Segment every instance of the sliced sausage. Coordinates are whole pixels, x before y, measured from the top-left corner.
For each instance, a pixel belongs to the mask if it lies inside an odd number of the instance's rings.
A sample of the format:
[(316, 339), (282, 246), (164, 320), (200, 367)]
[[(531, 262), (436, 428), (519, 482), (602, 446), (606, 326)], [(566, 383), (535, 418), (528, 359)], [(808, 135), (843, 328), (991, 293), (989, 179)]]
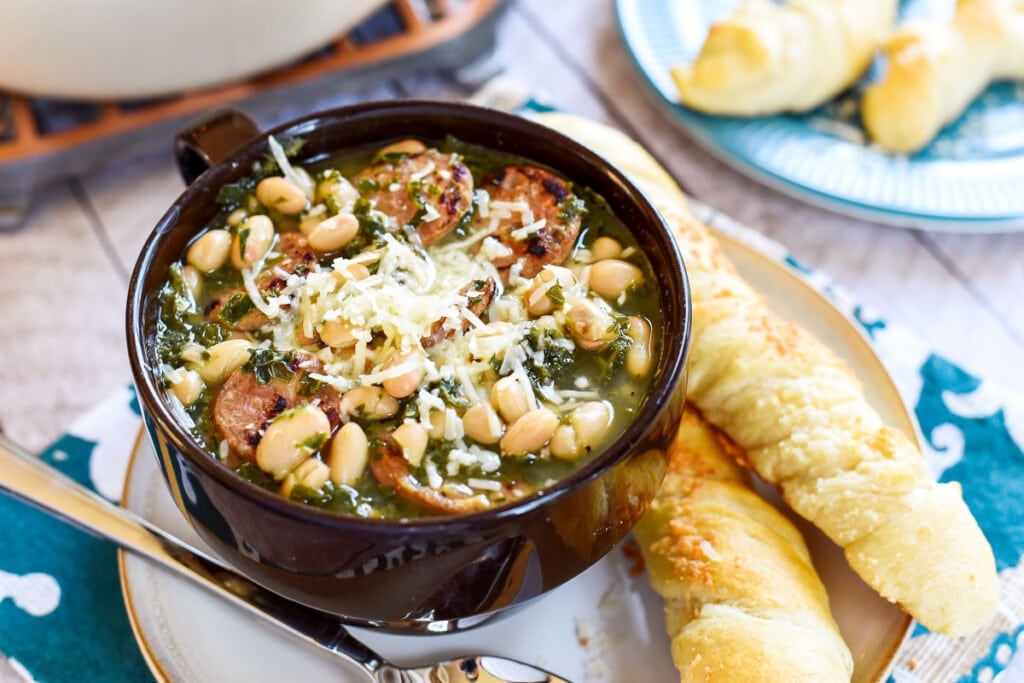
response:
[(459, 514), (472, 512), (488, 508), (492, 504), (484, 495), (478, 495), (462, 498), (451, 497), (438, 490), (423, 485), (411, 474), (409, 464), (397, 442), (389, 436), (378, 441), (369, 459), (370, 471), (380, 484), (394, 489), (398, 497), (428, 512), (438, 514)]
[[(496, 284), (493, 279), (489, 278), (481, 284), (476, 281), (469, 283), (459, 293), (468, 297), (466, 309), (477, 317), (481, 317), (485, 312), (490, 304), (496, 292)], [(429, 335), (421, 338), (421, 345), (427, 349), (454, 335), (455, 330), (445, 327), (446, 317), (434, 322)], [(470, 324), (469, 320), (463, 320), (462, 331), (468, 330)]]
[(254, 460), (256, 447), (269, 423), (273, 418), (303, 402), (318, 401), (318, 405), (328, 417), (333, 430), (340, 423), (339, 397), (336, 391), (329, 387), (322, 388), (313, 395), (302, 395), (302, 379), (304, 374), (319, 371), (319, 362), (310, 354), (299, 354), (293, 362), (294, 373), (288, 381), (274, 379), (261, 384), (253, 373), (240, 368), (230, 375), (214, 398), (211, 413), (214, 429), (219, 438), (226, 441), (233, 452), (249, 460)]
[[(278, 272), (306, 274), (316, 264), (317, 256), (310, 246), (306, 237), (299, 233), (284, 233), (280, 237), (274, 249), (283, 256), (272, 267), (265, 270), (256, 278), (257, 289), (264, 294), (281, 290), (287, 282)], [(222, 316), (223, 310), (236, 295), (249, 296), (243, 287), (225, 292), (210, 300), (206, 308), (206, 314), (209, 319), (239, 331), (253, 331), (268, 323), (269, 319), (259, 310), (252, 308), (234, 322), (230, 322)]]
[(375, 208), (396, 218), (400, 225), (412, 224), (417, 215), (425, 210), (428, 215), (438, 214), (434, 218), (422, 222), (414, 227), (424, 247), (438, 240), (455, 227), (472, 207), (473, 179), (469, 168), (451, 155), (428, 149), (399, 159), (382, 161), (360, 172), (351, 179), (361, 190), (362, 197), (375, 203)]
[(571, 209), (576, 198), (567, 182), (546, 170), (530, 166), (510, 166), (492, 173), (482, 185), (490, 194), (490, 201), (526, 202), (532, 211), (535, 222), (544, 221), (544, 225), (526, 237), (513, 234), (523, 226), (522, 216), (518, 212), (500, 223), (494, 237), (513, 251), (510, 255), (493, 259), (494, 266), (504, 270), (521, 260), (523, 264), (521, 275), (527, 278), (534, 277), (545, 265), (562, 263), (571, 252), (578, 236), (582, 220), (580, 212)]

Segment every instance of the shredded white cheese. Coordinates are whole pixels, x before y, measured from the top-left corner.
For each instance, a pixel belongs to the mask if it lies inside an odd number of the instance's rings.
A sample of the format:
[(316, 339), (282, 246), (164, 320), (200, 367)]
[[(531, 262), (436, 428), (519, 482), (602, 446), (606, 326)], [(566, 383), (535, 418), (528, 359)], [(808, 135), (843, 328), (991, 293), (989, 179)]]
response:
[(527, 224), (520, 228), (514, 230), (509, 234), (515, 239), (521, 241), (525, 240), (536, 234), (546, 226), (546, 219), (542, 218), (539, 220)]
[(313, 184), (308, 174), (302, 168), (302, 173), (299, 173), (297, 169), (293, 167), (279, 142), (272, 135), (268, 139), (268, 145), (274, 159), (277, 163), (284, 177), (297, 186), (305, 193), (308, 198), (312, 199), (314, 195), (314, 189)]
[(502, 486), (499, 481), (474, 478), (468, 478), (467, 483), (472, 489), (497, 492), (502, 491)]

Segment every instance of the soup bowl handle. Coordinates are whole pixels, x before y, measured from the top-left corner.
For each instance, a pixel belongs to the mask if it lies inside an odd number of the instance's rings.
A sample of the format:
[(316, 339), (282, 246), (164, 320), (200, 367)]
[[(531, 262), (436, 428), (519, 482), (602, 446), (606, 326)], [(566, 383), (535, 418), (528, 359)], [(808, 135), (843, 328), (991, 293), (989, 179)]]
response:
[(225, 159), (261, 132), (253, 120), (236, 110), (228, 109), (216, 112), (176, 135), (174, 141), (174, 152), (179, 170), (186, 184), (190, 185), (208, 169)]

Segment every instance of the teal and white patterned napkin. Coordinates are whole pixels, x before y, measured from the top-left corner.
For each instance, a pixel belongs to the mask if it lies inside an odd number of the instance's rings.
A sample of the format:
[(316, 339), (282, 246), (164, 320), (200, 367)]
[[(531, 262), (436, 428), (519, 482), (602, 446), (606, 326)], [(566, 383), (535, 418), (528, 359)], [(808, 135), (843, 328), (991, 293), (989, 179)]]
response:
[[(1000, 577), (1001, 603), (999, 613), (981, 633), (967, 639), (951, 639), (933, 634), (918, 626), (901, 651), (892, 674), (892, 683), (978, 683), (1024, 681), (1024, 655), (1014, 658), (1018, 649), (1024, 649), (1024, 550), (1024, 404), (992, 383), (975, 377), (951, 361), (933, 353), (919, 338), (864, 308), (822, 274), (796, 261), (782, 246), (712, 210), (698, 205), (699, 215), (714, 228), (746, 242), (806, 279), (867, 332), (875, 349), (918, 419), (925, 441), (925, 456), (936, 478), (960, 481), (966, 500), (994, 548)], [(15, 500), (0, 497), (0, 683), (91, 681), (128, 682), (149, 680), (150, 675), (137, 649), (122, 601), (115, 548), (54, 520)], [(73, 424), (68, 433), (42, 454), (43, 460), (114, 501), (119, 498), (129, 456), (140, 425), (135, 394), (127, 388)], [(550, 109), (531, 101), (508, 104), (536, 111)]]

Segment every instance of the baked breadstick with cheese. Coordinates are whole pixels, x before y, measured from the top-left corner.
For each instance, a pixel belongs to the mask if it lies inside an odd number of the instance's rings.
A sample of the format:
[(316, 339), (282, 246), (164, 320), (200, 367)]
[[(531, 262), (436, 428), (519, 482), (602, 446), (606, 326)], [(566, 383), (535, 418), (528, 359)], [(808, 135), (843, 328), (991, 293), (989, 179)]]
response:
[(977, 95), (992, 81), (1024, 78), (1024, 0), (958, 0), (953, 20), (948, 23), (932, 22), (906, 26), (894, 33), (883, 49), (887, 58), (886, 75), (868, 88), (862, 100), (862, 117), (867, 131), (875, 143), (890, 151), (904, 153), (916, 151), (930, 142), (943, 126), (957, 118)]
[(683, 103), (705, 113), (750, 116), (812, 109), (852, 85), (868, 67), (876, 50), (889, 31), (895, 16), (896, 0), (791, 0), (783, 4), (768, 0), (746, 0), (729, 18), (712, 26), (694, 63), (673, 68), (672, 75)]
[(789, 520), (751, 489), (748, 476), (727, 453), (714, 430), (689, 406), (672, 446), (669, 468), (658, 495), (633, 531), (643, 554), (652, 586), (665, 600), (666, 627), (672, 640), (672, 654), (683, 683), (704, 683), (709, 681), (803, 683), (849, 682), (853, 668), (852, 657), (830, 614), (825, 589), (815, 571), (802, 536)]
[(962, 498), (958, 484), (934, 482), (918, 449), (904, 433), (887, 426), (865, 399), (860, 384), (845, 363), (813, 335), (773, 314), (734, 270), (707, 229), (689, 213), (683, 195), (654, 160), (629, 138), (603, 125), (569, 115), (548, 113), (537, 118), (599, 152), (625, 172), (645, 191), (673, 229), (686, 264), (693, 296), (693, 328), (689, 358), (688, 397), (711, 423), (724, 431), (746, 454), (751, 466), (767, 481), (777, 486), (791, 509), (818, 526), (844, 550), (848, 562), (863, 580), (887, 599), (900, 605), (929, 629), (948, 635), (966, 635), (980, 628), (995, 613), (998, 589), (993, 552)]

